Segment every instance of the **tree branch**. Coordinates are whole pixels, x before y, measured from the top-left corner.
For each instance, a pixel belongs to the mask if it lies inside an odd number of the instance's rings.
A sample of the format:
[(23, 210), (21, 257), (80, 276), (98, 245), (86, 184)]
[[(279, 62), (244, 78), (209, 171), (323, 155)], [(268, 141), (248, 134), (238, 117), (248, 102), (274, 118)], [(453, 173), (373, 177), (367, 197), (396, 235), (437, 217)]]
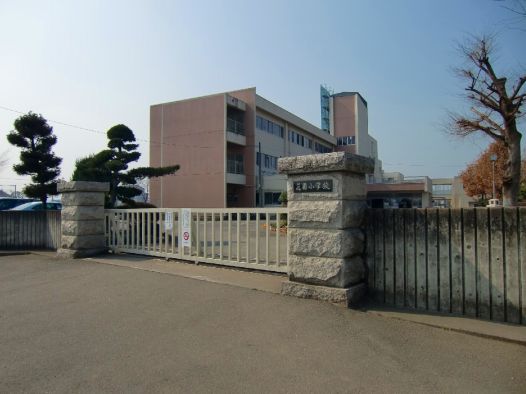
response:
[(500, 111), (500, 107), (498, 103), (488, 95), (483, 93), (483, 92), (473, 86), (464, 89), (466, 90), (475, 93), (481, 97), (475, 97), (474, 95), (469, 97), (468, 95), (468, 97), (478, 101), (484, 105), (496, 111)]
[(476, 108), (472, 107), (471, 110), (476, 114), (484, 121), (488, 123), (496, 129), (504, 136), (505, 132), (504, 128), (490, 117), (489, 115), (479, 111)]
[(460, 135), (464, 135), (464, 136), (476, 131), (481, 131), (483, 132), (492, 138), (499, 141), (503, 141), (505, 140), (503, 136), (495, 133), (490, 127), (483, 125), (481, 121), (470, 120), (465, 118), (456, 118), (455, 123)]
[[(526, 76), (522, 76), (517, 83), (510, 98), (512, 100), (514, 100), (520, 91), (520, 90), (526, 81)], [(525, 95), (520, 95), (523, 96)]]

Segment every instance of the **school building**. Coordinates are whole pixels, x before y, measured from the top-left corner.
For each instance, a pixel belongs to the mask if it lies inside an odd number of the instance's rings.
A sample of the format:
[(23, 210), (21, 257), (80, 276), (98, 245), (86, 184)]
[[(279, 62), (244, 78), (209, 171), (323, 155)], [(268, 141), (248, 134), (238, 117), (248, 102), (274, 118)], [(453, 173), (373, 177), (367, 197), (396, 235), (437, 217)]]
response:
[(277, 160), (281, 157), (340, 151), (346, 151), (374, 158), (376, 163), (374, 173), (369, 175), (371, 180), (382, 179), (381, 163), (378, 159), (377, 141), (368, 134), (368, 110), (366, 100), (357, 92), (345, 92), (334, 94), (322, 87), (320, 91), (321, 121), (322, 128), (317, 127), (283, 108), (257, 94), (256, 87), (154, 105), (150, 109), (150, 166), (180, 164), (180, 169), (175, 175), (152, 179), (150, 183), (150, 201), (158, 207), (220, 208), (225, 207), (258, 207), (278, 204), (279, 195), (286, 190), (286, 177), (277, 173)]

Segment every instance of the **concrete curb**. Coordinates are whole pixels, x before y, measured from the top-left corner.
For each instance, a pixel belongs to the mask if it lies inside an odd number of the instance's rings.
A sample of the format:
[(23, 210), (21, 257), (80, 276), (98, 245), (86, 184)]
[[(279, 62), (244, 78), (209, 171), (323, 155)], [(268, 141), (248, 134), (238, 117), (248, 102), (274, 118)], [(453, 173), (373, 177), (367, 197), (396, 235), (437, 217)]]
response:
[(436, 328), (494, 340), (522, 345), (526, 347), (526, 327), (518, 325), (482, 320), (478, 320), (460, 316), (454, 316), (434, 314), (417, 314), (411, 311), (397, 310), (376, 310), (372, 308), (362, 310), (365, 313), (391, 319), (409, 322)]
[(6, 250), (8, 251), (0, 251), (0, 257), (7, 256), (25, 255), (27, 255), (31, 253), (27, 251), (12, 251)]

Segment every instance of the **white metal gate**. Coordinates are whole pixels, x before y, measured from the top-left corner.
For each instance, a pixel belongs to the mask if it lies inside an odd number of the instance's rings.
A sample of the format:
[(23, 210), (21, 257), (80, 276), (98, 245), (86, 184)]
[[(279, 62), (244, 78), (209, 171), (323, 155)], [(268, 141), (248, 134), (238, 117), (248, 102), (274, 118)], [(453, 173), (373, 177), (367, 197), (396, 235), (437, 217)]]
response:
[(183, 246), (182, 215), (183, 209), (160, 208), (150, 209), (114, 209), (105, 211), (107, 245), (114, 251), (186, 260), (278, 272), (287, 272), (287, 247), (288, 243), (287, 224), (287, 208), (275, 208), (239, 209), (235, 208), (221, 209), (201, 209), (191, 208), (190, 213), (190, 234), (185, 235), (188, 239), (189, 246)]

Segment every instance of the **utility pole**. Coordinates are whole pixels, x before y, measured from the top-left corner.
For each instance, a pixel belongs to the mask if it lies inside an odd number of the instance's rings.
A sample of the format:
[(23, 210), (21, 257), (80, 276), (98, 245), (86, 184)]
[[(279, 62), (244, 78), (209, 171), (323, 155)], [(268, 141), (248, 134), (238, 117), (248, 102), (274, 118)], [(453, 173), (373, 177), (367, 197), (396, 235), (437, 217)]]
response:
[(497, 159), (497, 155), (496, 154), (492, 154), (490, 157), (490, 159), (492, 163), (492, 199), (495, 199), (495, 163)]
[(259, 206), (263, 208), (263, 197), (264, 199), (263, 192), (263, 188), (262, 167), (262, 162), (263, 160), (261, 152), (261, 142), (259, 142), (258, 145), (259, 164), (258, 169), (258, 184), (259, 202)]

